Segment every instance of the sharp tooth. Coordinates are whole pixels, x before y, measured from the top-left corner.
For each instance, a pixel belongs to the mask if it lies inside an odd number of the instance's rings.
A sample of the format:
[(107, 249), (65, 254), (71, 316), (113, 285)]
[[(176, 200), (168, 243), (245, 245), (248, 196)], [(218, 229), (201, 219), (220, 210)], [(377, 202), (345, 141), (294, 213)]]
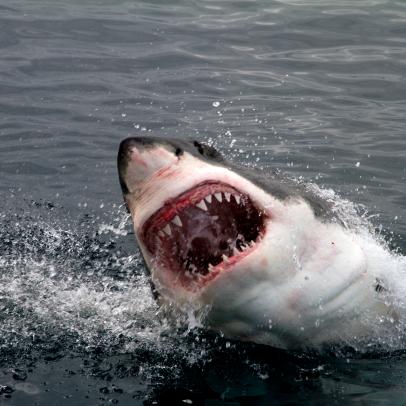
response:
[(238, 195), (233, 195), (238, 205), (239, 203), (240, 205), (241, 197)]
[(161, 229), (160, 231), (159, 229), (158, 234), (160, 237), (164, 237), (165, 235), (163, 231)]
[(208, 265), (208, 270), (209, 272), (213, 271), (214, 267), (210, 262)]
[(209, 203), (213, 202), (212, 201), (212, 195), (207, 195), (205, 198), (205, 200)]
[(177, 215), (173, 218), (172, 223), (173, 223), (178, 226), (181, 227), (182, 227), (182, 223), (178, 215)]
[(207, 211), (207, 207), (205, 202), (206, 201), (202, 200), (197, 204), (196, 205), (197, 207), (205, 211)]
[(227, 263), (229, 259), (224, 253), (222, 256), (223, 263), (224, 262), (226, 262)]
[(169, 224), (167, 224), (163, 230), (165, 233), (166, 234), (169, 236), (171, 236), (172, 233), (171, 228)]
[(227, 201), (230, 202), (231, 193), (227, 192), (224, 193), (224, 194)]
[(249, 244), (250, 247), (252, 247), (256, 244), (255, 243), (254, 241), (250, 241)]
[(233, 254), (234, 256), (239, 254), (240, 253), (236, 247), (234, 247), (233, 250)]
[(219, 193), (215, 193), (214, 195), (216, 199), (220, 202), (222, 202), (222, 196), (221, 192), (217, 192)]

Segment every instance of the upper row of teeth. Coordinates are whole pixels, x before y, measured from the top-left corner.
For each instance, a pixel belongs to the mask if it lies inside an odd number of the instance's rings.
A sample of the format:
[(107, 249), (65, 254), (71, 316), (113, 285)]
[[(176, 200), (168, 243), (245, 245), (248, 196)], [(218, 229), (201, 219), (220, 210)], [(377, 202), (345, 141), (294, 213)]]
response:
[(196, 204), (196, 208), (197, 207), (205, 211), (208, 211), (206, 202), (210, 204), (212, 203), (213, 196), (217, 201), (221, 203), (223, 200), (223, 196), (224, 194), (224, 199), (228, 202), (232, 201), (231, 200), (231, 196), (234, 198), (238, 205), (239, 203), (240, 205), (241, 199), (240, 195), (236, 195), (229, 193), (231, 192), (227, 192), (221, 193), (223, 192), (218, 192), (216, 193), (207, 195), (206, 197)]
[[(200, 201), (195, 206), (204, 211), (207, 211), (208, 209), (206, 202), (210, 204), (212, 203), (213, 197), (220, 203), (223, 201), (223, 194), (225, 201), (230, 202), (232, 196), (239, 205), (241, 201), (241, 196), (227, 192), (222, 193), (221, 191), (216, 193), (210, 194)], [(169, 222), (163, 229), (158, 232), (158, 236), (164, 237), (166, 233), (166, 235), (171, 236), (172, 232)], [(179, 227), (183, 226), (182, 222), (179, 216), (177, 215), (170, 221), (174, 224)]]

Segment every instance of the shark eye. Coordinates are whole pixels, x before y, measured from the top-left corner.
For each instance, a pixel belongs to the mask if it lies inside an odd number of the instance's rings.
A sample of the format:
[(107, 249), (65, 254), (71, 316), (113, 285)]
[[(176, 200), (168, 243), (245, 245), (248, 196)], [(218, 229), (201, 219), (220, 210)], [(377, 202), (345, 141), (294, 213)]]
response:
[(179, 148), (176, 148), (175, 153), (176, 156), (178, 157), (184, 154), (182, 153), (184, 152), (181, 148), (177, 147)]

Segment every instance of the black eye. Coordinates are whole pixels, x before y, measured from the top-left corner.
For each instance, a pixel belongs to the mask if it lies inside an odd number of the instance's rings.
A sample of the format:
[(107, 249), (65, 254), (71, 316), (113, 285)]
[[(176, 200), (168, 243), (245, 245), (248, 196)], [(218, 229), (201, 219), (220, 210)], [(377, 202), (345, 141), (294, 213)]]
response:
[(204, 155), (204, 149), (202, 145), (196, 141), (194, 141), (194, 145), (197, 149), (200, 154), (203, 155)]
[(183, 150), (182, 149), (178, 147), (177, 149), (176, 147), (175, 154), (177, 157), (178, 157), (182, 155), (183, 154)]

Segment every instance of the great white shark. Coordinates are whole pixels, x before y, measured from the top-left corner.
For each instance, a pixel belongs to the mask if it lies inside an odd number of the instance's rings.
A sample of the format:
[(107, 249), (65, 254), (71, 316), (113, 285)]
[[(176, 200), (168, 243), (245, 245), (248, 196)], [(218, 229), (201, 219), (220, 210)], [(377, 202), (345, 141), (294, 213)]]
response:
[(328, 202), (315, 193), (275, 172), (264, 172), (239, 166), (228, 161), (213, 147), (197, 141), (167, 138), (133, 137), (121, 141), (118, 154), (119, 178), (125, 203), (131, 215), (137, 240), (150, 273), (153, 289), (159, 303), (176, 313), (186, 309), (196, 311), (204, 325), (234, 339), (245, 340), (286, 349), (310, 347), (361, 341), (377, 333), (377, 325), (383, 329), (396, 322), (398, 316), (387, 298), (387, 289), (379, 269), (373, 266), (357, 234), (344, 226)]

